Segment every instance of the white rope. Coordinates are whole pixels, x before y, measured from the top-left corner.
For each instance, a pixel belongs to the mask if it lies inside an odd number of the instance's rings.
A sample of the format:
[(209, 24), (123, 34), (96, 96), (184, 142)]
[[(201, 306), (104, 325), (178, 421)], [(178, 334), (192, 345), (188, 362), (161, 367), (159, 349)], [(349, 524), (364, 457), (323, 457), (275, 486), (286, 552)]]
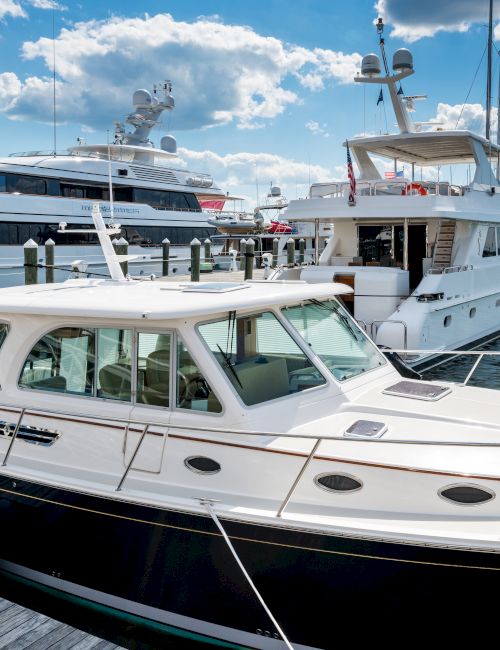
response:
[(232, 554), (244, 575), (267, 614), (280, 635), (283, 641), (289, 650), (294, 650), (292, 645), (290, 643), (257, 589), (238, 556), (230, 540), (218, 518), (212, 507), (211, 503), (205, 500), (201, 500), (201, 504), (204, 505), (223, 537)]

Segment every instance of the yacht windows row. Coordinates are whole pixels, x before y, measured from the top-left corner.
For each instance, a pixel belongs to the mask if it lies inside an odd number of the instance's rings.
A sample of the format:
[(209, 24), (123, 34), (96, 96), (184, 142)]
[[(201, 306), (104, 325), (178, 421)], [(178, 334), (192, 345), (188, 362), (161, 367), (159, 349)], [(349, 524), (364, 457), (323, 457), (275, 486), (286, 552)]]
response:
[[(25, 361), (18, 384), (24, 388), (100, 398), (168, 408), (174, 400), (176, 408), (213, 412), (222, 412), (222, 406), (182, 341), (170, 332), (137, 332), (131, 329), (104, 328), (92, 329), (73, 327), (60, 327), (41, 338), (32, 349)], [(170, 371), (175, 366), (175, 374)]]
[[(100, 200), (109, 201), (109, 187), (105, 184), (80, 184), (67, 180), (62, 180), (19, 174), (5, 173), (0, 175), (0, 192), (39, 195), (57, 196), (70, 198)], [(200, 212), (201, 208), (195, 193), (133, 187), (132, 186), (116, 186), (112, 189), (114, 201), (125, 202), (144, 203), (159, 209), (191, 211)]]
[(490, 226), (488, 229), (483, 250), (482, 255), (484, 257), (491, 257), (495, 256), (500, 255), (500, 227), (496, 227)]
[[(56, 245), (70, 245), (74, 246), (92, 244), (98, 245), (99, 241), (96, 234), (58, 232), (59, 224), (33, 223), (0, 222), (0, 245), (11, 246), (15, 245), (22, 246), (31, 238), (39, 245), (44, 245), (48, 239), (52, 239)], [(147, 247), (160, 245), (164, 239), (168, 239), (172, 245), (188, 245), (195, 237), (202, 241), (213, 234), (216, 229), (202, 226), (196, 227), (150, 226), (139, 225), (135, 225), (122, 227), (120, 236), (125, 238), (129, 244)], [(89, 230), (94, 226), (78, 223), (68, 223), (67, 229)]]

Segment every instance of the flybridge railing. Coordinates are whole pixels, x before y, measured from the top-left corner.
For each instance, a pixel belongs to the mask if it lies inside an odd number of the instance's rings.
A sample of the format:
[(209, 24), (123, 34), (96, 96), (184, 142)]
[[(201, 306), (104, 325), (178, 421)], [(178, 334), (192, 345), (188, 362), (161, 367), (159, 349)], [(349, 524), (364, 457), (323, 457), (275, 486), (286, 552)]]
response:
[[(413, 196), (417, 195), (448, 196), (463, 196), (466, 190), (466, 186), (452, 185), (445, 182), (439, 182), (432, 180), (387, 180), (382, 179), (371, 181), (357, 181), (356, 186), (356, 193), (360, 196)], [(351, 191), (349, 182), (340, 182), (336, 183), (325, 183), (313, 184), (310, 189), (309, 198), (347, 197)]]

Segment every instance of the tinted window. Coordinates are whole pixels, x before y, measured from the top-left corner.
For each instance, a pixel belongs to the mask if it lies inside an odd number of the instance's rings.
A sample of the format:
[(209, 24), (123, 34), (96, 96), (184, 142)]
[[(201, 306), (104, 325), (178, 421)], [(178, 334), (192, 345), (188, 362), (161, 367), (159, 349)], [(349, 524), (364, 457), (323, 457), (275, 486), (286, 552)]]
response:
[(182, 341), (179, 341), (177, 349), (177, 392), (176, 405), (180, 408), (200, 411), (217, 412), (221, 412), (222, 408), (220, 403), (208, 384), (200, 370)]
[(133, 337), (132, 330), (107, 328), (98, 330), (97, 341), (97, 396), (124, 401), (131, 401), (132, 367), (132, 343)]
[(55, 391), (65, 393), (93, 395), (94, 369), (94, 331), (90, 330), (70, 327), (63, 327), (55, 330), (38, 341), (26, 359), (19, 382), (21, 386), (34, 389)]
[(137, 403), (168, 407), (169, 405), (170, 367), (170, 357), (171, 343), (169, 334), (159, 333), (149, 333), (139, 332), (138, 338), (137, 383)]
[(28, 176), (9, 174), (6, 178), (6, 188), (8, 192), (16, 192), (24, 194), (34, 194), (43, 195), (47, 193), (46, 183), (44, 179)]
[(6, 338), (9, 328), (8, 324), (0, 323), (0, 348), (1, 348)]
[(0, 192), (6, 192), (6, 178), (4, 175), (0, 175)]
[(246, 404), (251, 405), (281, 397), (323, 384), (325, 380), (271, 311), (238, 318), (234, 317), (221, 321), (200, 326), (199, 331), (235, 389)]
[(495, 256), (497, 247), (496, 246), (496, 229), (493, 227), (489, 227), (488, 230), (482, 256), (484, 257)]

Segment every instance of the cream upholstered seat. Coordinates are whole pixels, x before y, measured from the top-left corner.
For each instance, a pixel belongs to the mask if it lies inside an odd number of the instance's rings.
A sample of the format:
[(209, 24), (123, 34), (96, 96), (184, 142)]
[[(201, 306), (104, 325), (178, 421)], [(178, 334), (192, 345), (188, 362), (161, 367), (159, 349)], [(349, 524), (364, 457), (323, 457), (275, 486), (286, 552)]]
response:
[(146, 359), (146, 366), (144, 378), (144, 385), (140, 394), (139, 399), (142, 403), (165, 407), (169, 406), (169, 387), (170, 365), (170, 349), (159, 349), (152, 352)]

